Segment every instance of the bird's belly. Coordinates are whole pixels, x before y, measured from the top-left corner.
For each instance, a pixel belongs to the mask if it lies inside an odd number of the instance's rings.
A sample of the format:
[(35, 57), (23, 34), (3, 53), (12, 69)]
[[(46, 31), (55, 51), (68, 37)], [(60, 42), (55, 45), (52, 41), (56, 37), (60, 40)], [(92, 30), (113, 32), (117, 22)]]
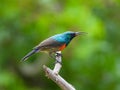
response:
[(41, 51), (48, 52), (55, 52), (59, 50), (59, 48), (57, 47), (45, 47), (41, 49)]

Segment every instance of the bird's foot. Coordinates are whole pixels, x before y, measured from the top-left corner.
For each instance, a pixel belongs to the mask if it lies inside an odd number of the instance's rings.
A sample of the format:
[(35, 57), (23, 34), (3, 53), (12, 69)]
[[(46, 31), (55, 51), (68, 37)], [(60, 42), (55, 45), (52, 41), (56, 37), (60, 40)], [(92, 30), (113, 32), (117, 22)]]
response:
[(61, 60), (62, 54), (58, 52), (55, 53), (56, 58), (56, 62), (54, 63), (58, 63), (62, 65), (62, 61)]
[(56, 57), (62, 57), (62, 54), (57, 52), (55, 54)]

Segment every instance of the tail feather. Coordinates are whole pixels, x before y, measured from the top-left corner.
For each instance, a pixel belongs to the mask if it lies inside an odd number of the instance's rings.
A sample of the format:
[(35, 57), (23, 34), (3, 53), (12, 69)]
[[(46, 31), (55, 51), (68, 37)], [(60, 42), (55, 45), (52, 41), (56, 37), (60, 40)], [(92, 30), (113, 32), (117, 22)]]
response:
[(29, 57), (39, 51), (37, 50), (39, 49), (34, 49), (26, 55), (20, 60), (22, 61), (26, 61)]

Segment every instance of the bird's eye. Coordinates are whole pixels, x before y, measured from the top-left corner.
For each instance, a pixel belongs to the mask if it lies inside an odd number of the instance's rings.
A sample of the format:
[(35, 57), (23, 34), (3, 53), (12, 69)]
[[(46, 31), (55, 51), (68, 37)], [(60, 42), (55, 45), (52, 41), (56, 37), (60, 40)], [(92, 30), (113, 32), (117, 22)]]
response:
[(75, 37), (75, 33), (70, 34), (74, 37)]

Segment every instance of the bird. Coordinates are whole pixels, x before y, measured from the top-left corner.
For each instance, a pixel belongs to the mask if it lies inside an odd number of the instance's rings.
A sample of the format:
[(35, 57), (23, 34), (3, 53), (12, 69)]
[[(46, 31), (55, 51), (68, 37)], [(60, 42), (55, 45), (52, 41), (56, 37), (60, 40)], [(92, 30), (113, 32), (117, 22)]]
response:
[(85, 32), (80, 32), (66, 31), (66, 32), (59, 34), (57, 34), (48, 38), (44, 40), (32, 49), (32, 51), (30, 52), (21, 59), (21, 61), (25, 61), (32, 55), (38, 52), (47, 52), (52, 58), (54, 53), (55, 54), (57, 51), (61, 51), (65, 49), (74, 37), (78, 36), (79, 35), (85, 34)]

